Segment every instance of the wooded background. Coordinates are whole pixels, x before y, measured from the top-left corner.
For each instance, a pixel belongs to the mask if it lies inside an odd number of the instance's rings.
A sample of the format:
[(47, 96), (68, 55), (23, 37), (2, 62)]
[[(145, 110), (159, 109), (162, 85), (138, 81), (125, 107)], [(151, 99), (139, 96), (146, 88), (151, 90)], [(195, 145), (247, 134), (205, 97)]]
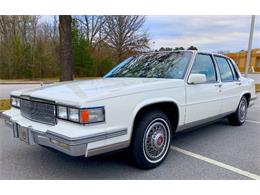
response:
[[(77, 77), (90, 77), (102, 76), (117, 63), (128, 56), (149, 49), (148, 45), (149, 39), (147, 34), (143, 28), (145, 21), (145, 16), (72, 16), (71, 33), (73, 75)], [(58, 77), (60, 72), (60, 66), (62, 59), (60, 57), (59, 16), (53, 16), (52, 20), (45, 20), (40, 16), (0, 16), (0, 79), (40, 78)]]
[[(145, 20), (145, 16), (118, 16), (87, 15), (77, 16), (48, 16), (48, 20), (43, 16), (0, 16), (0, 79), (18, 79), (55, 78), (60, 77), (60, 80), (71, 80), (75, 77), (97, 77), (102, 76), (118, 63), (129, 56), (135, 54), (146, 51), (150, 51), (149, 44), (149, 37), (144, 28)], [(169, 48), (162, 48), (158, 51), (167, 51), (184, 49), (183, 47)], [(198, 49), (192, 46), (187, 49)]]

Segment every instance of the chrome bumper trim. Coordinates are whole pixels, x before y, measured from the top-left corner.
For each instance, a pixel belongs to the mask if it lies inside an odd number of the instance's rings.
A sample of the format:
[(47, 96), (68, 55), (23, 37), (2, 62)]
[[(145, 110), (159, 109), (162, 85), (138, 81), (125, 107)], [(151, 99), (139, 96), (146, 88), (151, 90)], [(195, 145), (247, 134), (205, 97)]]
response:
[[(127, 129), (122, 129), (124, 130), (119, 130), (111, 132), (99, 134), (97, 135), (93, 135), (86, 137), (75, 138), (71, 138), (58, 134), (48, 131), (47, 132), (43, 134), (38, 131), (32, 130), (32, 133), (34, 138), (34, 142), (37, 144), (42, 145), (53, 148), (57, 150), (67, 154), (71, 156), (85, 156), (94, 155), (94, 153), (99, 154), (107, 151), (109, 150), (99, 150), (99, 152), (91, 152), (90, 150), (90, 154), (87, 150), (87, 145), (92, 142), (99, 141), (119, 136), (126, 135), (127, 133)], [(121, 148), (125, 147), (125, 145), (120, 144), (119, 148)]]
[(3, 118), (5, 120), (9, 120), (10, 122), (10, 116), (7, 115), (2, 112), (0, 112), (0, 118)]
[(33, 135), (33, 139), (36, 144), (43, 146), (49, 147), (71, 156), (84, 156), (86, 153), (87, 144), (74, 145), (74, 146), (62, 144), (64, 145), (62, 147), (61, 143), (62, 145), (61, 141), (59, 145), (58, 143), (57, 145), (58, 141), (55, 145), (51, 140), (51, 139), (41, 134), (34, 132)]
[(89, 150), (87, 154), (88, 157), (97, 155), (105, 153), (114, 151), (122, 149), (129, 147), (130, 143), (130, 140), (126, 140), (128, 141), (125, 141), (118, 143), (106, 146), (104, 146), (102, 147)]
[(13, 130), (13, 136), (14, 138), (18, 138), (18, 135), (17, 126), (11, 119), (11, 117), (3, 113), (0, 113), (0, 118), (2, 118), (7, 126)]
[[(100, 148), (92, 149), (88, 152), (87, 147), (89, 143), (108, 139), (128, 134), (127, 133), (127, 129), (121, 129), (110, 131), (111, 132), (100, 133), (88, 136), (75, 138), (71, 138), (63, 135), (52, 132), (47, 130), (46, 134), (30, 127), (27, 127), (29, 136), (29, 145), (34, 145), (36, 144), (52, 148), (71, 156), (87, 156), (91, 155), (91, 156), (109, 151), (123, 148), (128, 147), (127, 143), (123, 142), (106, 146)], [(13, 135), (16, 139), (19, 137), (18, 132), (18, 124), (16, 122), (12, 121), (10, 117), (1, 113), (1, 117), (11, 125), (7, 125), (13, 130)]]
[(119, 136), (126, 135), (127, 133), (127, 129), (122, 129), (118, 130), (114, 130), (109, 132), (100, 133), (89, 136), (75, 138), (71, 138), (63, 135), (52, 132), (47, 130), (46, 135), (48, 138), (57, 140), (69, 145), (76, 145), (89, 143), (93, 142), (107, 139)]

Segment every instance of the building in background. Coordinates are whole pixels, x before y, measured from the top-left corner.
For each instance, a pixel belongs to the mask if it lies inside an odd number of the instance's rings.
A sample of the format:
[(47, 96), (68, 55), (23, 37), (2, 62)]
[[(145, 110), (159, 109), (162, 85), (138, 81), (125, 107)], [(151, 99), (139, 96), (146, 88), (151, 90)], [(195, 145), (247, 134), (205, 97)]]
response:
[[(225, 55), (231, 58), (235, 61), (239, 68), (241, 72), (245, 72), (246, 59), (247, 55), (247, 51), (239, 51), (241, 52), (233, 53), (226, 53)], [(260, 48), (256, 49), (252, 49), (251, 52), (251, 57), (250, 61), (249, 72), (256, 72), (260, 73)]]

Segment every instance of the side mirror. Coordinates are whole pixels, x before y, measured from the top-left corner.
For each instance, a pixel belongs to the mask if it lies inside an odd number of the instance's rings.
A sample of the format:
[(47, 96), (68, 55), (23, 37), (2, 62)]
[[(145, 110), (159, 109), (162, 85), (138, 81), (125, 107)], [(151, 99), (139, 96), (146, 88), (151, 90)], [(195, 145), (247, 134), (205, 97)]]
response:
[(208, 80), (206, 80), (206, 76), (205, 74), (193, 73), (191, 74), (190, 75), (188, 81), (189, 84), (199, 84), (204, 83)]

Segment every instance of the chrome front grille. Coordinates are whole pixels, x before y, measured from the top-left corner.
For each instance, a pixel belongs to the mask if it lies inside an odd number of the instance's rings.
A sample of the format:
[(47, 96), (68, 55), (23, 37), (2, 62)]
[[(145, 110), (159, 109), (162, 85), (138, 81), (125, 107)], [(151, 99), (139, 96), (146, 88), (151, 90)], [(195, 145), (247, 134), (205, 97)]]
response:
[(21, 98), (20, 102), (20, 106), (21, 114), (25, 117), (31, 120), (47, 124), (51, 124), (52, 125), (56, 124), (55, 107), (54, 103), (45, 100), (41, 100), (29, 98), (27, 99)]

